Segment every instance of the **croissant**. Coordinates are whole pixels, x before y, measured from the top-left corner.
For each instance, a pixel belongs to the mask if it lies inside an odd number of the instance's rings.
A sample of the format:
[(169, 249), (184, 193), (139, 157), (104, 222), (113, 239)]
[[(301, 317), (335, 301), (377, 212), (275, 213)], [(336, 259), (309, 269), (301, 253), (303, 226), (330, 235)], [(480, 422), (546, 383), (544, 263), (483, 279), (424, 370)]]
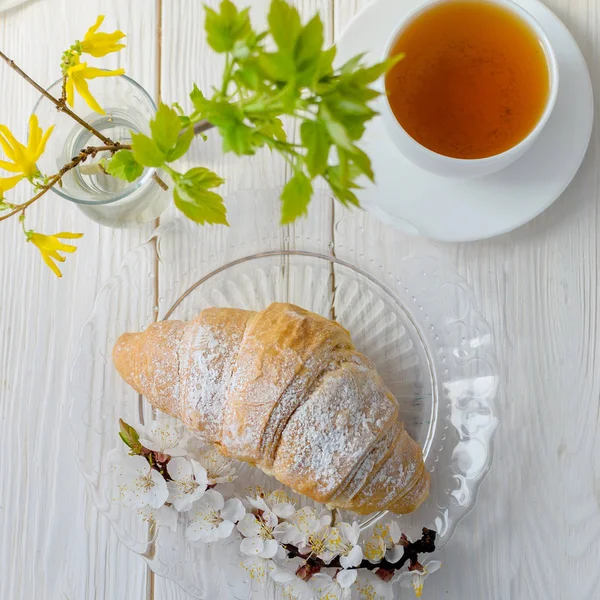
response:
[(113, 359), (120, 376), (156, 408), (181, 420), (188, 429), (216, 446), (223, 455), (248, 462), (298, 492), (322, 503), (364, 514), (386, 509), (401, 514), (413, 511), (426, 499), (430, 482), (419, 445), (413, 441), (398, 418), (398, 404), (377, 373), (373, 364), (355, 349), (349, 333), (337, 323), (290, 304), (277, 303), (260, 312), (223, 308), (205, 309), (191, 322), (167, 321), (152, 324), (144, 333), (122, 334), (114, 348)]

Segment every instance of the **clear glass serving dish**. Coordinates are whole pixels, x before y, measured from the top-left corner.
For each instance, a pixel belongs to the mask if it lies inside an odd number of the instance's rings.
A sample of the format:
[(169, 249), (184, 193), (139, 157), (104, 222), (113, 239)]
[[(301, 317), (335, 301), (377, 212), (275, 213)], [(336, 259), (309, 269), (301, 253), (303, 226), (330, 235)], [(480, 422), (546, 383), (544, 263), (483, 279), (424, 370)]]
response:
[[(241, 257), (200, 277), (203, 265), (191, 260), (188, 267), (161, 263), (160, 248), (176, 239), (179, 247), (187, 247), (181, 236), (192, 235), (184, 228), (160, 230), (152, 240), (129, 253), (118, 272), (108, 280), (99, 293), (93, 311), (82, 332), (80, 348), (72, 370), (72, 429), (77, 440), (78, 462), (97, 508), (108, 517), (121, 540), (133, 551), (143, 556), (156, 574), (173, 579), (194, 597), (209, 598), (228, 581), (222, 565), (230, 562), (231, 548), (216, 545), (197, 547), (186, 540), (182, 523), (175, 533), (167, 528), (150, 527), (132, 510), (114, 501), (118, 494), (109, 466), (109, 453), (122, 446), (117, 434), (119, 417), (135, 426), (166, 417), (154, 414), (149, 405), (120, 379), (110, 360), (113, 345), (121, 332), (142, 330), (157, 318), (189, 320), (209, 306), (232, 307), (259, 310), (276, 301), (290, 302), (336, 320), (349, 330), (358, 349), (372, 359), (401, 406), (401, 417), (412, 436), (421, 444), (431, 477), (431, 496), (415, 513), (398, 518), (404, 532), (418, 538), (424, 526), (438, 531), (438, 549), (447, 543), (459, 522), (474, 506), (478, 487), (489, 467), (492, 455), (492, 437), (498, 423), (492, 406), (498, 390), (498, 373), (489, 326), (477, 310), (470, 289), (453, 270), (432, 257), (400, 260), (396, 274), (382, 277), (326, 254), (295, 251), (271, 251)], [(260, 485), (267, 489), (281, 489), (281, 484), (257, 470), (242, 463), (235, 485), (241, 496), (249, 486)], [(391, 515), (381, 513), (359, 518), (366, 537), (376, 521), (385, 521)], [(156, 272), (161, 273), (164, 288), (157, 292)], [(231, 597), (247, 597), (238, 587), (231, 589)], [(295, 495), (299, 504), (314, 504), (308, 499)], [(344, 520), (354, 520), (351, 514), (343, 514)]]

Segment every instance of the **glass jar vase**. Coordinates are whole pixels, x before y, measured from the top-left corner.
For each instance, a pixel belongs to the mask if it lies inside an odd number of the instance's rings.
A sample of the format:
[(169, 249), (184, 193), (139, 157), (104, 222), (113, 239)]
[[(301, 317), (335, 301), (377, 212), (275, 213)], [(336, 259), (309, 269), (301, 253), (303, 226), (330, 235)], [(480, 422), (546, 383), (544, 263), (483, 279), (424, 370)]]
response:
[[(111, 158), (111, 153), (106, 151), (89, 158), (67, 173), (62, 179), (62, 185), (55, 185), (52, 191), (66, 200), (75, 203), (84, 214), (97, 223), (111, 227), (125, 227), (133, 224), (150, 222), (162, 214), (171, 201), (171, 193), (163, 189), (156, 180), (156, 175), (164, 179), (164, 174), (152, 168), (146, 168), (140, 177), (131, 183), (108, 175), (101, 166), (101, 160)], [(72, 110), (95, 129), (113, 141), (131, 145), (131, 132), (150, 134), (149, 123), (156, 111), (156, 106), (150, 95), (137, 82), (124, 75), (97, 79), (89, 83), (91, 92), (106, 113), (100, 114), (92, 111), (77, 93)], [(54, 124), (55, 129), (38, 164), (39, 169), (44, 175), (51, 176), (56, 173), (83, 149), (89, 146), (103, 146), (102, 141), (42, 95), (33, 109), (43, 130)], [(62, 90), (62, 78), (47, 89), (56, 98), (60, 98)]]

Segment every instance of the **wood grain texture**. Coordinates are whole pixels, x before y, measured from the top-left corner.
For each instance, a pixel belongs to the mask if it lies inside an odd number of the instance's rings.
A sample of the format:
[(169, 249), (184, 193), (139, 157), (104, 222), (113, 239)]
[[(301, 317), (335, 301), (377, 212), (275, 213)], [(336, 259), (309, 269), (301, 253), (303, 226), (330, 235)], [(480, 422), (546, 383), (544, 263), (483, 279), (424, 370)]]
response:
[[(504, 383), (494, 465), (482, 487), (476, 509), (468, 516), (443, 554), (443, 570), (427, 581), (424, 600), (544, 600), (597, 599), (600, 583), (600, 371), (598, 345), (599, 189), (600, 138), (596, 127), (588, 156), (574, 183), (557, 203), (533, 222), (508, 235), (477, 244), (441, 245), (399, 234), (364, 213), (334, 207), (326, 194), (311, 206), (310, 217), (289, 228), (279, 227), (276, 187), (284, 184), (288, 175), (285, 164), (264, 152), (249, 160), (222, 154), (214, 135), (207, 143), (196, 141), (188, 163), (209, 165), (228, 180), (227, 191), (246, 190), (227, 199), (232, 228), (198, 228), (197, 244), (183, 246), (176, 241), (162, 249), (159, 284), (163, 290), (174, 284), (178, 273), (194, 262), (203, 273), (238, 256), (259, 250), (294, 247), (334, 252), (341, 258), (393, 269), (399, 258), (412, 254), (442, 253), (474, 287), (482, 309), (495, 331)], [(49, 233), (64, 229), (84, 231), (77, 255), (68, 258), (63, 281), (56, 281), (31, 246), (25, 246), (16, 223), (2, 223), (0, 241), (0, 596), (3, 600), (56, 599), (189, 600), (173, 582), (149, 578), (144, 562), (121, 546), (106, 521), (89, 502), (74, 460), (74, 446), (69, 428), (69, 369), (81, 326), (89, 314), (99, 285), (115, 271), (123, 255), (150, 234), (151, 226), (122, 231), (101, 228), (85, 219), (76, 208), (50, 195), (30, 215), (29, 225)], [(152, 92), (160, 85), (165, 101), (185, 101), (193, 80), (204, 88), (219, 78), (220, 66), (204, 42), (202, 5), (196, 0), (85, 0), (36, 0), (0, 15), (0, 47), (45, 84), (54, 79), (62, 49), (85, 31), (99, 13), (128, 33), (129, 49), (122, 55), (128, 72)], [(546, 0), (576, 36), (587, 59), (598, 97), (600, 93), (600, 7), (596, 0)], [(1, 65), (0, 120), (24, 135), (28, 115), (37, 95)], [(332, 38), (368, 0), (295, 0), (305, 15), (321, 10)], [(267, 0), (252, 0), (253, 14), (264, 17)], [(173, 208), (161, 219), (165, 225), (178, 216)]]
[[(596, 599), (599, 591), (600, 511), (599, 477), (600, 461), (600, 377), (598, 358), (598, 261), (599, 139), (596, 127), (585, 163), (570, 188), (552, 207), (533, 222), (508, 235), (473, 244), (434, 244), (394, 232), (365, 213), (350, 213), (337, 207), (334, 243), (338, 256), (359, 261), (361, 254), (392, 268), (398, 258), (411, 254), (443, 253), (474, 287), (483, 313), (494, 328), (502, 372), (503, 397), (498, 407), (501, 423), (496, 440), (495, 459), (490, 473), (482, 486), (476, 508), (465, 520), (442, 555), (443, 569), (426, 583), (424, 599), (460, 598), (493, 600)], [(592, 74), (598, 107), (600, 7), (594, 0), (547, 0), (546, 4), (567, 24), (582, 48)], [(335, 0), (335, 35), (367, 1)]]
[[(83, 477), (79, 475), (75, 460), (75, 446), (69, 423), (69, 370), (82, 325), (89, 314), (100, 284), (114, 272), (125, 254), (149, 236), (153, 225), (122, 231), (101, 228), (84, 217), (76, 207), (50, 194), (28, 213), (27, 226), (46, 233), (67, 230), (84, 232), (78, 252), (64, 263), (64, 278), (58, 281), (41, 260), (34, 246), (25, 243), (17, 221), (2, 222), (0, 241), (0, 456), (0, 598), (11, 600), (42, 598), (66, 600), (113, 598), (141, 598), (147, 585), (145, 563), (122, 546), (107, 522), (87, 500)], [(121, 59), (127, 71), (152, 92), (155, 82), (155, 15), (152, 3), (141, 0), (129, 2), (89, 0), (85, 2), (39, 0), (0, 14), (0, 47), (38, 81), (47, 86), (60, 76), (59, 62), (62, 51), (76, 39), (80, 39), (99, 13), (107, 13), (107, 25), (122, 28), (135, 41)], [(10, 126), (19, 136), (26, 136), (28, 116), (38, 95), (2, 63), (0, 67), (0, 121)], [(21, 202), (29, 191), (24, 184), (15, 197)], [(102, 63), (116, 67), (116, 56)]]
[[(308, 217), (290, 226), (280, 227), (279, 191), (290, 175), (285, 161), (265, 150), (252, 157), (240, 157), (222, 153), (220, 139), (210, 131), (208, 141), (195, 140), (192, 152), (182, 160), (181, 170), (197, 165), (208, 166), (227, 180), (224, 189), (231, 228), (189, 226), (197, 230), (197, 243), (181, 245), (176, 239), (170, 244), (162, 244), (159, 284), (161, 290), (170, 289), (182, 274), (199, 265), (197, 273), (199, 277), (232, 260), (266, 250), (301, 248), (327, 252), (330, 246), (333, 211), (330, 195), (320, 194), (311, 204)], [(162, 96), (165, 101), (180, 101), (185, 108), (193, 81), (203, 90), (220, 81), (222, 73), (222, 60), (208, 46), (203, 34), (204, 18), (203, 5), (195, 0), (179, 0), (175, 2), (163, 2), (162, 29)], [(332, 31), (331, 7), (328, 0), (294, 0), (304, 18), (318, 10), (322, 16), (330, 42)], [(154, 597), (158, 600), (169, 599), (186, 600), (191, 597), (172, 582), (157, 577), (154, 586)], [(253, 22), (257, 28), (265, 26), (269, 0), (254, 0), (251, 4)], [(173, 207), (161, 218), (161, 223), (167, 224), (179, 215)], [(287, 123), (288, 135), (297, 134)], [(218, 6), (218, 0), (210, 0), (207, 5)], [(219, 574), (207, 573), (207, 577), (215, 577)], [(160, 304), (161, 312), (169, 308)], [(241, 7), (248, 2), (237, 2)]]

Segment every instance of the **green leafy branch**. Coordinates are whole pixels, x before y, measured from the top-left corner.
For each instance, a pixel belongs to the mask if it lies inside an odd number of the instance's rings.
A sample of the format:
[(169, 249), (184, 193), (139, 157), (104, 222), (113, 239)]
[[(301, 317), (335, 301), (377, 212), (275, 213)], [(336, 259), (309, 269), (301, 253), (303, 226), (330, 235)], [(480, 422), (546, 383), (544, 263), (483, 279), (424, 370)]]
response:
[[(344, 205), (359, 205), (355, 191), (359, 188), (358, 179), (362, 176), (374, 179), (370, 158), (356, 145), (364, 133), (367, 122), (377, 114), (369, 104), (380, 95), (372, 86), (400, 57), (370, 66), (363, 65), (363, 56), (357, 56), (339, 68), (334, 68), (335, 47), (324, 48), (324, 28), (319, 14), (303, 25), (298, 11), (284, 0), (272, 0), (268, 17), (268, 30), (258, 33), (252, 26), (248, 9), (240, 10), (229, 0), (222, 0), (219, 11), (206, 7), (205, 27), (208, 43), (215, 52), (226, 55), (222, 84), (208, 97), (195, 85), (190, 95), (193, 111), (188, 115), (176, 104), (169, 106), (161, 104), (150, 126), (151, 135), (132, 134), (132, 149), (117, 151), (107, 165), (108, 174), (130, 181), (137, 179), (146, 167), (166, 170), (173, 180), (175, 205), (189, 218), (199, 223), (227, 224), (226, 210), (222, 196), (213, 190), (224, 183), (222, 178), (202, 166), (180, 173), (171, 165), (187, 153), (195, 135), (216, 127), (222, 139), (224, 151), (247, 157), (266, 147), (282, 156), (291, 168), (292, 176), (282, 191), (282, 223), (289, 223), (306, 213), (316, 178), (324, 178), (336, 198)], [(290, 142), (281, 117), (291, 118), (299, 127), (300, 143)]]

